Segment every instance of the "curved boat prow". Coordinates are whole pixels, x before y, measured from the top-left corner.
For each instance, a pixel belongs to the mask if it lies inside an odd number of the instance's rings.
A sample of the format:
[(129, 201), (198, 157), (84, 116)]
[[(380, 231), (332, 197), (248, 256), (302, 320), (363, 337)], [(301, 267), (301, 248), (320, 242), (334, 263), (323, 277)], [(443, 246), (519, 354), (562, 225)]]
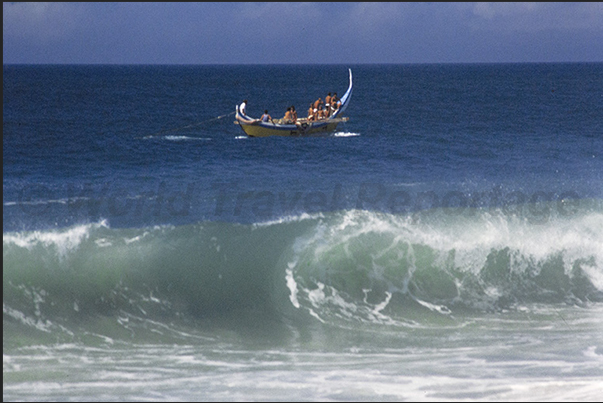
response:
[(342, 116), (344, 112), (348, 105), (351, 98), (353, 88), (352, 73), (351, 69), (349, 69), (349, 86), (345, 94), (341, 97), (341, 101), (342, 103), (340, 107), (332, 116), (332, 118), (339, 117), (340, 115)]
[(239, 105), (236, 105), (236, 109), (235, 112), (236, 112), (235, 116), (236, 120), (241, 122), (249, 124), (257, 120), (249, 117), (249, 116), (241, 114), (241, 113), (239, 109)]

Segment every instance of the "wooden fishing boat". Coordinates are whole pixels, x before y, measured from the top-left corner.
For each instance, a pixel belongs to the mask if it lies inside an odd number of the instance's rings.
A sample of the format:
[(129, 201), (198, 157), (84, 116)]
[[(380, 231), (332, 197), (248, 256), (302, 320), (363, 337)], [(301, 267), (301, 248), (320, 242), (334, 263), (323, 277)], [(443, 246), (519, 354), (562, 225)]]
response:
[(341, 105), (330, 117), (316, 121), (310, 121), (306, 118), (299, 118), (295, 124), (287, 123), (283, 123), (281, 120), (275, 119), (271, 122), (266, 122), (253, 118), (241, 113), (237, 104), (236, 108), (236, 119), (235, 124), (238, 124), (246, 134), (250, 137), (285, 136), (306, 136), (323, 134), (335, 131), (339, 123), (343, 122), (347, 122), (349, 118), (343, 116), (351, 97), (353, 85), (351, 68), (349, 70), (349, 86), (346, 92), (340, 99)]

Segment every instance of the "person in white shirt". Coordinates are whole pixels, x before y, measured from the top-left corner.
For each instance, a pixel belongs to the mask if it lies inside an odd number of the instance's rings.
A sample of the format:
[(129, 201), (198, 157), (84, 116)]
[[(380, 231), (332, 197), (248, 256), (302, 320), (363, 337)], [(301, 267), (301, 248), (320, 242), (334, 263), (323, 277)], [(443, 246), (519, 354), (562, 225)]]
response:
[(239, 107), (239, 110), (240, 114), (246, 116), (246, 110), (247, 100), (245, 99), (241, 104)]

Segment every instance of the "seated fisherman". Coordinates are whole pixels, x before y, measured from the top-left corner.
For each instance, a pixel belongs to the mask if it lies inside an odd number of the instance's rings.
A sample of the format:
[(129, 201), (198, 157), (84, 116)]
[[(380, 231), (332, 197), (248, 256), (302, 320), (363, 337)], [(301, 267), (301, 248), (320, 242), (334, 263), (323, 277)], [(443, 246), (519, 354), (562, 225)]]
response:
[(268, 110), (265, 110), (264, 114), (261, 116), (260, 120), (263, 122), (272, 122), (272, 117), (268, 114)]

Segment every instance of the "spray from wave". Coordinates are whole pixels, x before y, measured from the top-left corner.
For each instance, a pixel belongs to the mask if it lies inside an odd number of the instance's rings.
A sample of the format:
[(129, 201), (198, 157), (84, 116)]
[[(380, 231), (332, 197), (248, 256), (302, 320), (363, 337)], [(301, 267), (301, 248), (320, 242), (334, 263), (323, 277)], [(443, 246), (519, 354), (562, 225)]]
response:
[(360, 211), (348, 211), (316, 226), (311, 233), (297, 239), (287, 263), (287, 281), (293, 306), (304, 309), (322, 321), (354, 319), (367, 322), (391, 323), (393, 319), (406, 320), (425, 310), (446, 315), (456, 310), (491, 311), (514, 308), (531, 303), (560, 303), (581, 304), (603, 301), (603, 232), (603, 214), (591, 212), (569, 219), (557, 218), (545, 224), (535, 225), (528, 220), (480, 210), (470, 217), (438, 215), (400, 216)]

